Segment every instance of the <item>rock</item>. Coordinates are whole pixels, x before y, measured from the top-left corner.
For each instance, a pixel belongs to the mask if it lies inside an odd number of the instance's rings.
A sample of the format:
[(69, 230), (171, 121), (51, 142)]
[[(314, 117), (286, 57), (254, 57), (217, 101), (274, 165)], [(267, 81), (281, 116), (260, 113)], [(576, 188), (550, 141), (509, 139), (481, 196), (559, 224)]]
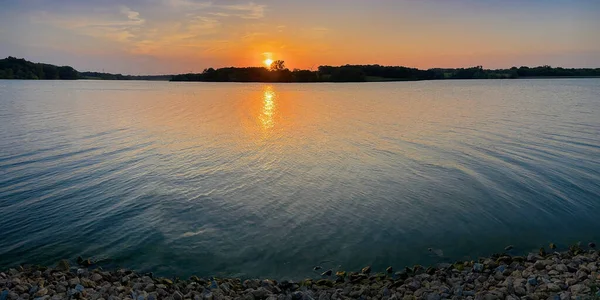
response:
[(554, 269), (559, 272), (562, 273), (564, 273), (568, 271), (567, 266), (564, 264), (558, 264), (554, 266)]
[(75, 277), (71, 279), (68, 282), (69, 286), (73, 287), (79, 284), (80, 284), (80, 280), (79, 277)]
[(367, 266), (363, 268), (362, 267), (361, 273), (365, 274), (369, 274), (371, 271), (371, 266)]
[(549, 248), (553, 250), (556, 249), (556, 245), (554, 243), (550, 243), (549, 246)]
[(146, 285), (144, 289), (147, 292), (153, 292), (157, 289), (156, 288), (155, 284), (151, 283), (147, 285)]
[(528, 279), (527, 282), (529, 284), (533, 286), (536, 286), (538, 283), (537, 279), (534, 277), (532, 277)]
[(527, 261), (531, 262), (535, 262), (536, 260), (540, 259), (539, 255), (533, 253), (529, 253), (527, 257)]
[(213, 300), (213, 294), (212, 292), (208, 292), (204, 294), (203, 295), (203, 299), (206, 300)]
[(393, 273), (393, 268), (390, 266), (386, 268), (386, 272), (389, 274)]
[(69, 262), (65, 259), (61, 259), (57, 264), (56, 270), (65, 272), (70, 270), (70, 266)]
[(580, 270), (576, 272), (576, 276), (577, 280), (581, 281), (585, 280), (588, 276), (589, 275), (585, 272), (581, 270)]
[(569, 292), (561, 292), (559, 295), (561, 300), (570, 300), (571, 298), (571, 293)]
[(527, 293), (524, 287), (522, 286), (515, 286), (515, 289), (514, 290), (516, 295), (519, 296), (525, 296)]
[(588, 293), (592, 290), (589, 287), (583, 284), (578, 284), (571, 286), (569, 289), (572, 294), (577, 295), (590, 294)]
[(183, 300), (183, 296), (179, 291), (175, 291), (172, 296), (174, 300)]
[(408, 288), (412, 290), (413, 291), (415, 291), (421, 288), (421, 286), (420, 282), (419, 282), (415, 280), (411, 281), (408, 285)]
[(101, 281), (103, 279), (102, 275), (98, 274), (99, 273), (95, 273), (91, 276), (91, 280), (92, 280), (96, 282)]
[[(304, 293), (300, 291), (297, 291), (292, 294), (292, 300), (302, 300), (304, 297)], [(177, 300), (176, 298), (175, 300)]]
[(336, 274), (336, 276), (342, 278), (346, 277), (346, 272), (344, 271), (337, 271)]
[(332, 270), (330, 270), (332, 269), (328, 270), (322, 273), (321, 276), (331, 276), (332, 274)]
[(96, 286), (95, 282), (91, 280), (86, 278), (82, 278), (81, 281), (81, 283), (84, 287), (89, 288), (95, 288)]
[(484, 265), (480, 263), (477, 263), (473, 264), (473, 271), (478, 272), (482, 272), (484, 268)]
[(316, 284), (320, 286), (324, 286), (333, 287), (334, 284), (333, 281), (332, 281), (328, 279), (321, 279), (316, 282)]
[(41, 297), (45, 296), (48, 292), (49, 291), (45, 288), (42, 288), (38, 290), (35, 294), (36, 297)]
[(86, 259), (84, 260), (80, 255), (77, 259), (77, 264), (84, 267), (88, 267), (92, 265), (93, 265), (93, 263), (90, 259)]
[(554, 283), (551, 283), (547, 284), (547, 289), (551, 292), (560, 292), (562, 290), (561, 287)]
[(252, 295), (253, 295), (255, 299), (265, 299), (269, 294), (269, 292), (265, 289), (262, 287), (252, 291)]
[(538, 270), (544, 270), (546, 266), (546, 262), (542, 260), (539, 260), (534, 263), (534, 268)]
[(578, 279), (574, 278), (569, 278), (566, 280), (566, 284), (569, 286), (570, 286), (574, 285), (578, 283)]

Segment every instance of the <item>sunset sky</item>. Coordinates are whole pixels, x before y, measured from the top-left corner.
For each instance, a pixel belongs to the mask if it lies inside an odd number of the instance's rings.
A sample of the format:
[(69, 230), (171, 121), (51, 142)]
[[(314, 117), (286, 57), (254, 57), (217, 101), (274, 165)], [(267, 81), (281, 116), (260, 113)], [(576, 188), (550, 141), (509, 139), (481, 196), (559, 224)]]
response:
[(259, 66), (265, 58), (284, 59), (288, 68), (315, 68), (321, 65), (363, 64), (401, 65), (421, 68), (482, 66), (490, 68), (546, 64), (569, 67), (600, 67), (600, 1), (592, 0), (378, 0), (167, 0), (0, 0), (0, 57), (13, 56), (60, 65), (70, 65), (81, 71), (89, 70), (131, 74), (166, 74), (201, 71), (208, 67), (239, 66)]

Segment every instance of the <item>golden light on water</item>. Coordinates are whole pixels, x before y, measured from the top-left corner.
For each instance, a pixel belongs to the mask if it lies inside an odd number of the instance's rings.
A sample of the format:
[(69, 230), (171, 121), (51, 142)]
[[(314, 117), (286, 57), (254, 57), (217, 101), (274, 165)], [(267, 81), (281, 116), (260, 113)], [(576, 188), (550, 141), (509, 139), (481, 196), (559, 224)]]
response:
[(276, 93), (273, 90), (272, 86), (265, 86), (263, 93), (263, 105), (260, 117), (259, 117), (263, 128), (268, 129), (272, 128), (275, 124), (274, 120), (274, 116), (276, 107), (275, 101), (276, 97)]

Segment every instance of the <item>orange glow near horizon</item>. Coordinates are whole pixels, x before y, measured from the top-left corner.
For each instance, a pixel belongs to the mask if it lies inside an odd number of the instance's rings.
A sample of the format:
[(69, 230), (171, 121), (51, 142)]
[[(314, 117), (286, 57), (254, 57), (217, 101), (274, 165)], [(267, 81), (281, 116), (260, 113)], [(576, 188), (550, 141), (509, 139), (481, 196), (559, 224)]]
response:
[(264, 63), (266, 67), (270, 67), (272, 65), (273, 61), (272, 59), (268, 58), (264, 60)]
[[(29, 60), (72, 66), (76, 69), (136, 75), (198, 73), (207, 68), (270, 66), (274, 61), (282, 60), (289, 69), (315, 69), (322, 65), (373, 64), (413, 67), (422, 69), (469, 67), (479, 65), (490, 68), (548, 65), (566, 67), (600, 67), (600, 40), (592, 39), (600, 25), (599, 8), (592, 0), (552, 1), (550, 6), (541, 0), (513, 1), (506, 5), (489, 1), (386, 1), (373, 5), (367, 1), (354, 0), (351, 6), (331, 1), (267, 1), (261, 0), (227, 1), (167, 0), (153, 1), (129, 1), (129, 7), (112, 1), (61, 1), (41, 0), (31, 4), (26, 1), (16, 1), (0, 10), (0, 29), (0, 40), (2, 57), (27, 54)], [(422, 23), (423, 18), (431, 18), (431, 22)]]

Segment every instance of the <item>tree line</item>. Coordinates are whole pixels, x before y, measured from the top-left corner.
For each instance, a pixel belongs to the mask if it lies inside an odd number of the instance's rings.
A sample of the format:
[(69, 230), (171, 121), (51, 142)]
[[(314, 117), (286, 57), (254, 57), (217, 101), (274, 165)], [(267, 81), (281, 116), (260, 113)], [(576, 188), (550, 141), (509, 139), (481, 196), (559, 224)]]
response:
[(509, 79), (533, 77), (600, 77), (600, 68), (553, 68), (549, 66), (531, 67), (513, 67), (509, 69), (484, 69), (481, 65), (469, 68), (435, 68), (424, 70), (400, 66), (363, 65), (321, 66), (316, 70), (302, 70), (298, 69), (290, 70), (286, 68), (283, 61), (275, 61), (270, 69), (262, 67), (247, 67), (243, 68), (231, 67), (217, 69), (211, 68), (206, 69), (201, 73), (193, 73), (174, 75), (171, 80), (176, 81), (238, 82), (352, 82), (385, 81), (439, 80), (446, 79)]
[(78, 72), (70, 66), (58, 66), (47, 64), (30, 62), (23, 59), (18, 59), (14, 57), (8, 57), (8, 58), (0, 60), (0, 79), (61, 79), (65, 80), (78, 79)]
[(26, 60), (12, 57), (0, 60), (0, 79), (68, 79), (127, 80), (161, 80), (184, 81), (227, 82), (348, 82), (434, 80), (451, 79), (507, 79), (537, 77), (600, 77), (600, 68), (554, 68), (550, 66), (528, 67), (524, 66), (507, 69), (485, 69), (481, 66), (466, 68), (434, 68), (425, 70), (400, 66), (362, 65), (321, 66), (316, 70), (287, 69), (284, 61), (274, 61), (270, 68), (260, 67), (229, 67), (216, 69), (208, 68), (201, 73), (193, 73), (174, 75), (161, 75), (137, 76), (96, 72), (80, 72), (69, 66), (58, 66), (40, 63), (34, 63)]
[(56, 80), (94, 79), (103, 80), (170, 80), (172, 75), (159, 75), (139, 76), (94, 72), (80, 72), (69, 66), (59, 66), (48, 64), (31, 62), (21, 58), (16, 58), (10, 56), (4, 59), (0, 59), (0, 79), (23, 79)]

